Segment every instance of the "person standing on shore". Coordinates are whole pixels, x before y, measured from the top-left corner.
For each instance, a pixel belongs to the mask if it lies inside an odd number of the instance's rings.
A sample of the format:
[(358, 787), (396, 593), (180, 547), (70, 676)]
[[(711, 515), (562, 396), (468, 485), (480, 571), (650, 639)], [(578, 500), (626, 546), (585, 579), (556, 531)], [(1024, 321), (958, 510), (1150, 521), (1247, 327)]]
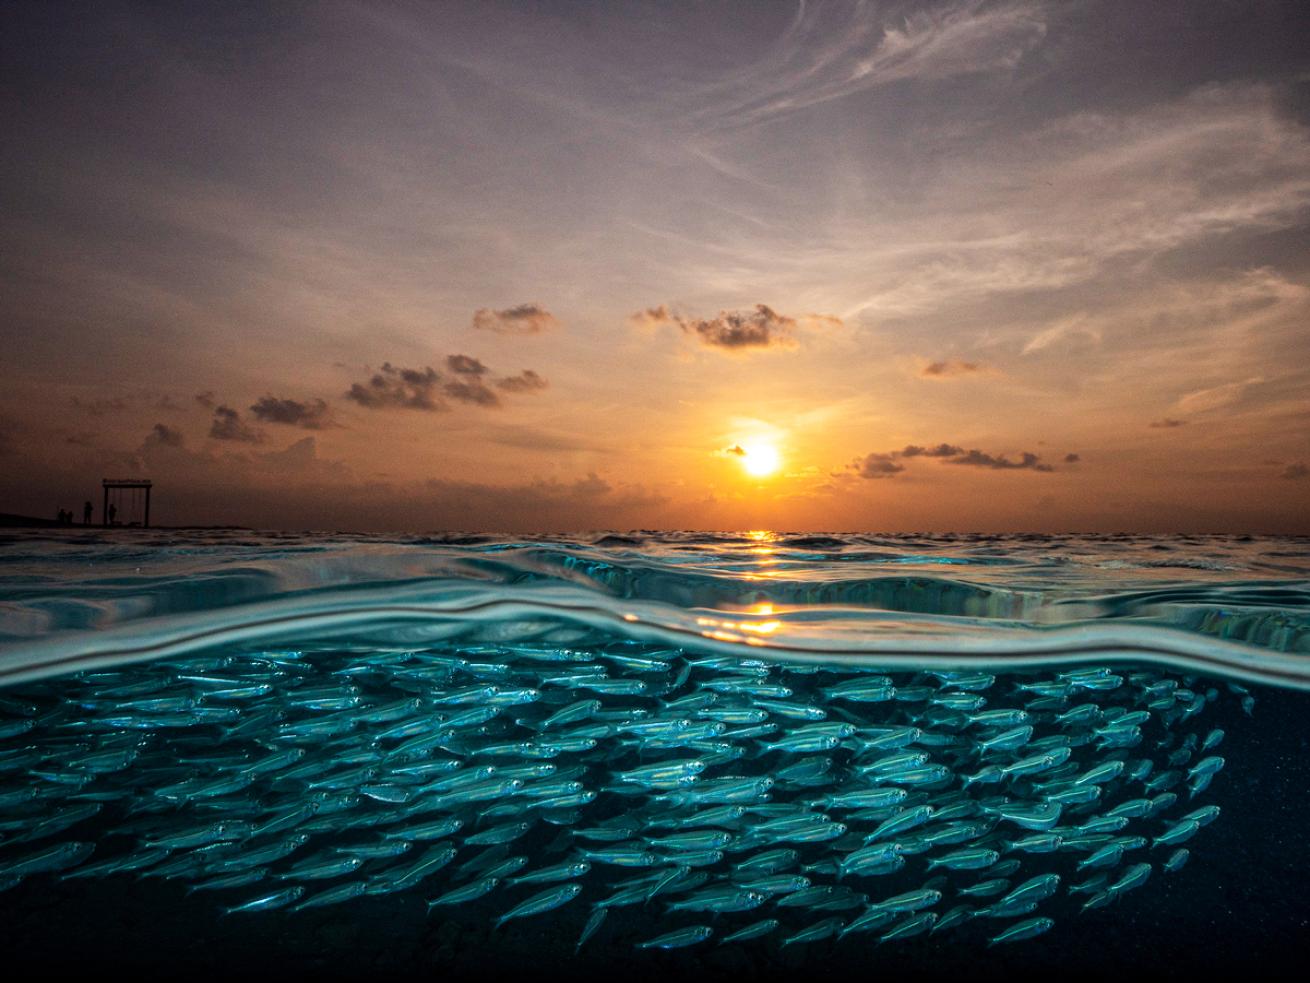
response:
[(90, 525), (91, 523), (93, 512), (93, 507), (92, 502), (88, 500), (84, 503), (83, 510), (83, 525)]

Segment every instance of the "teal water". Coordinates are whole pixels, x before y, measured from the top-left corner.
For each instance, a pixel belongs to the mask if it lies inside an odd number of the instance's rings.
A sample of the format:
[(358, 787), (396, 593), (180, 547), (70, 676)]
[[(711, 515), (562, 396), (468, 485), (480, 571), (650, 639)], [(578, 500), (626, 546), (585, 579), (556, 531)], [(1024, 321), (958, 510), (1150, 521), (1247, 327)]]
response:
[[(968, 953), (1027, 951), (1035, 961), (1115, 927), (1129, 936), (1177, 900), (1170, 884), (1225, 864), (1242, 837), (1224, 793), (1269, 769), (1230, 750), (1259, 739), (1265, 700), (1298, 719), (1310, 677), (1310, 540), (1294, 538), (616, 534), (578, 538), (389, 537), (101, 531), (6, 536), (0, 559), (0, 905), (75, 907), (119, 889), (146, 907), (185, 897), (191, 938), (223, 937), (230, 922), (346, 931), (386, 918), (410, 919), (414, 947), (437, 931), (448, 968), (468, 970), (493, 936), (501, 956), (542, 944), (587, 972), (713, 950), (767, 969), (878, 952), (932, 953), (918, 971), (948, 970)], [(1180, 938), (1156, 927), (1157, 953)]]

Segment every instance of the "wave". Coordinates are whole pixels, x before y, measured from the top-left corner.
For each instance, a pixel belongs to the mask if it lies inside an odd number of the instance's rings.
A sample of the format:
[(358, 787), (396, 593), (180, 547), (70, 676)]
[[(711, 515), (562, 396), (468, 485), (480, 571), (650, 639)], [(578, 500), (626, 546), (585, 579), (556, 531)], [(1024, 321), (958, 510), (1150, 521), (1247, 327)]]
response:
[[(534, 646), (582, 646), (626, 639), (726, 655), (897, 668), (1019, 668), (1072, 663), (1150, 663), (1264, 684), (1310, 688), (1310, 577), (1278, 569), (1297, 541), (1228, 539), (1195, 541), (1069, 537), (889, 537), (639, 533), (568, 538), (268, 536), (248, 533), (40, 536), (10, 537), (0, 569), (0, 685), (100, 667), (228, 649), (418, 646), (440, 640)], [(1180, 553), (1187, 580), (1166, 579), (1152, 557), (1162, 545)], [(1107, 564), (1132, 563), (1136, 576)]]

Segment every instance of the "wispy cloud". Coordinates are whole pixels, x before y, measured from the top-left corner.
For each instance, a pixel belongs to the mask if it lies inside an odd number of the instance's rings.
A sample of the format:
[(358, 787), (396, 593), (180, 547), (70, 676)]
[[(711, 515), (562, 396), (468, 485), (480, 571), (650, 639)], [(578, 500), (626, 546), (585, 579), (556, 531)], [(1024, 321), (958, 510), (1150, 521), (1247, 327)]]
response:
[(1201, 389), (1188, 393), (1177, 400), (1175, 406), (1179, 411), (1187, 413), (1202, 413), (1222, 408), (1238, 401), (1250, 387), (1257, 386), (1266, 380), (1261, 376), (1254, 376), (1243, 380), (1235, 381)]
[(912, 79), (928, 81), (1012, 69), (1023, 55), (1041, 43), (1046, 30), (1044, 9), (1036, 2), (985, 3), (980, 0), (967, 0), (916, 11), (903, 18), (887, 18), (881, 6), (864, 2), (800, 5), (796, 20), (772, 47), (760, 53), (748, 70), (721, 81), (699, 94), (705, 105), (694, 115), (704, 125), (739, 126), (758, 122), (893, 83)]

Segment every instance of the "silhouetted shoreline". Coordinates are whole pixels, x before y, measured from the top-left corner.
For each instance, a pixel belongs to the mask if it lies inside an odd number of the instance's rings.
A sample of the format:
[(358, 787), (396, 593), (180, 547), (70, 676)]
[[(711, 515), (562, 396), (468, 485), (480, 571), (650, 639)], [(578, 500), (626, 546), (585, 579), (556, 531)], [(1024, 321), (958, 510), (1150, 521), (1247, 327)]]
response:
[[(140, 530), (144, 527), (136, 525), (123, 525), (119, 524), (109, 527), (96, 523), (87, 524), (77, 523), (62, 523), (57, 520), (9, 513), (0, 513), (0, 528), (55, 528), (73, 530), (103, 530), (107, 529), (122, 530)], [(153, 525), (147, 528), (155, 532), (163, 530), (219, 530), (250, 531), (251, 527), (236, 525), (193, 525), (163, 526)]]

